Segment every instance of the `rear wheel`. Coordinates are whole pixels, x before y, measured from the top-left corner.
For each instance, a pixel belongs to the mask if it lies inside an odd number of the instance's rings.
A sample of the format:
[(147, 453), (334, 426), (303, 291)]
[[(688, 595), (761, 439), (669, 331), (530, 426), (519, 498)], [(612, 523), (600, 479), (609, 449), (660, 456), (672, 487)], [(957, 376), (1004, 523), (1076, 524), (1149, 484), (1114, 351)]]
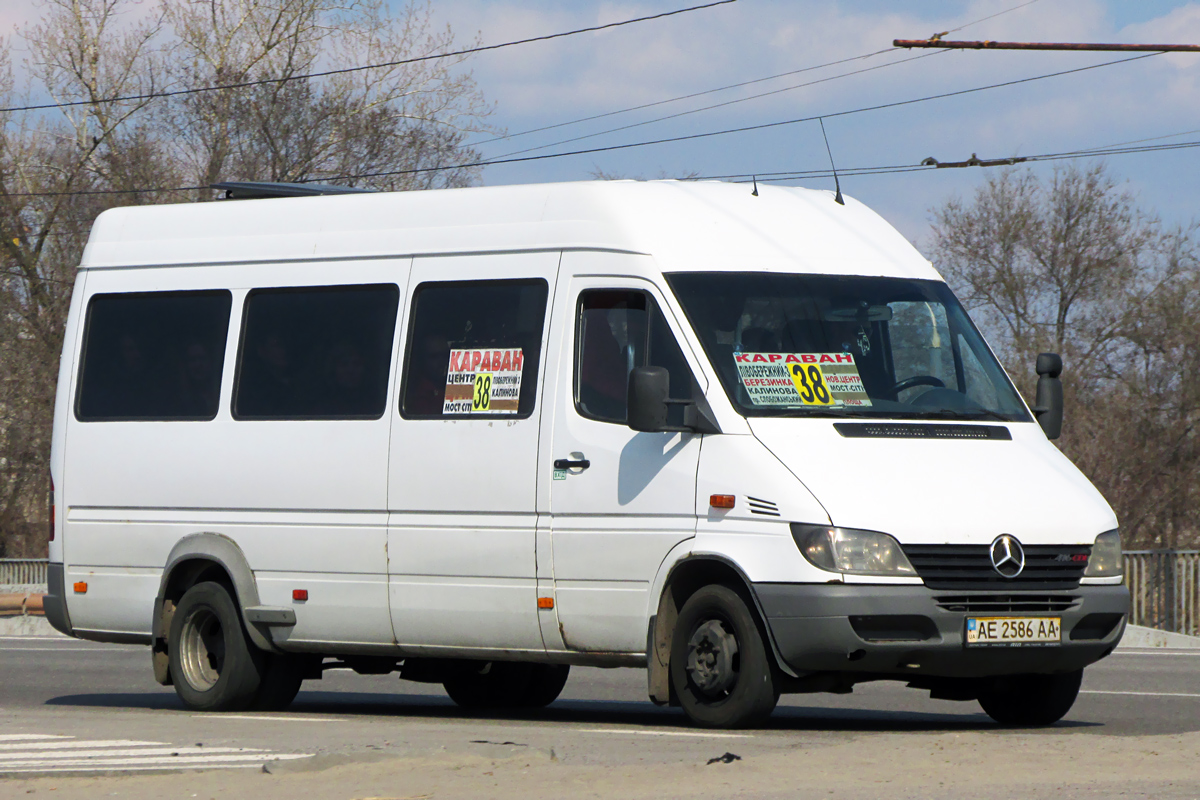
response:
[(173, 616), (169, 636), (169, 666), (173, 684), (179, 697), (188, 708), (207, 711), (241, 710), (249, 707), (259, 692), (266, 667), (264, 654), (252, 644), (242, 624), (237, 605), (227, 587), (215, 582), (201, 582), (188, 589), (179, 602)]
[(524, 705), (523, 701), (530, 689), (533, 671), (531, 665), (523, 663), (491, 661), (487, 662), (472, 662), (457, 669), (443, 683), (446, 692), (455, 703), (465, 708), (485, 708), (518, 707)]
[(778, 700), (770, 658), (755, 619), (740, 596), (727, 586), (715, 585), (701, 588), (687, 600), (680, 612), (673, 636), (670, 663), (671, 684), (684, 711), (691, 721), (704, 727), (723, 728), (745, 727), (759, 724), (771, 714)]
[(998, 679), (993, 687), (980, 694), (979, 701), (982, 708), (991, 718), (1002, 725), (1027, 727), (1046, 726), (1057, 722), (1070, 710), (1077, 697), (1081, 685), (1082, 669), (1071, 673), (1018, 675)]
[(527, 688), (521, 697), (519, 705), (528, 708), (542, 708), (555, 701), (563, 690), (569, 676), (570, 669), (569, 665), (535, 664), (530, 666), (531, 672), (530, 681)]

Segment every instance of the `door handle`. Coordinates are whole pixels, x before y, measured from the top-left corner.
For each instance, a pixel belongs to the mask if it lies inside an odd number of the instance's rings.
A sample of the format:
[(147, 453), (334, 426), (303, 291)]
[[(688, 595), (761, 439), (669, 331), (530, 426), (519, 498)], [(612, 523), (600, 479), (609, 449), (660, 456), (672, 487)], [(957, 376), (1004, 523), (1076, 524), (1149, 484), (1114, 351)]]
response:
[(553, 464), (555, 469), (564, 470), (576, 469), (585, 470), (590, 467), (590, 459), (582, 458), (577, 460), (565, 459), (556, 459)]

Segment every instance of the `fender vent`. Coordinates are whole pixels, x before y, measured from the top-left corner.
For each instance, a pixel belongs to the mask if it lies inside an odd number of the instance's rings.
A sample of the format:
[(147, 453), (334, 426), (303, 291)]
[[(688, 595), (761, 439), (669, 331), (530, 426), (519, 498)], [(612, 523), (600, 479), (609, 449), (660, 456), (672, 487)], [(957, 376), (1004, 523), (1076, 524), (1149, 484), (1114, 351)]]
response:
[(910, 423), (834, 423), (833, 427), (845, 438), (922, 438), (947, 439), (1012, 440), (1011, 433), (1007, 427), (994, 425), (936, 424)]
[(752, 497), (747, 496), (748, 505), (752, 514), (756, 514), (777, 517), (781, 516), (778, 510), (777, 504), (773, 502)]

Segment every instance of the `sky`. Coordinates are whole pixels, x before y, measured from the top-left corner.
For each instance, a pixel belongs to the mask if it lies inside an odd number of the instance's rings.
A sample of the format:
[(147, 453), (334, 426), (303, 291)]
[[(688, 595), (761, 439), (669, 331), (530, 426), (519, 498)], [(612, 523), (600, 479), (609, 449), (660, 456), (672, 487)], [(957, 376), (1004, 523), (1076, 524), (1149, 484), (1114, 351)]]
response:
[[(512, 134), (886, 50), (894, 38), (922, 38), (950, 29), (947, 38), (1038, 41), (1200, 43), (1200, 2), (1105, 0), (911, 0), (902, 4), (883, 0), (741, 0), (714, 8), (606, 31), (481, 53), (466, 63), (495, 110), (490, 122)], [(825, 119), (829, 145), (838, 168), (916, 164), (928, 156), (945, 161), (1052, 153), (1151, 139), (1153, 144), (1200, 140), (1200, 54), (1170, 54), (982, 92)], [(601, 135), (534, 151), (544, 153), (637, 142), (846, 111), (1114, 61), (1127, 54), (896, 50), (854, 61), (541, 132), (478, 145), (488, 159), (589, 134)], [(482, 181), (490, 185), (590, 179), (596, 172), (626, 177), (712, 176), (826, 168), (830, 160), (817, 122), (801, 122), (762, 130), (629, 149), (484, 168)], [(485, 45), (688, 7), (701, 0), (596, 1), (573, 0), (434, 0), (433, 14), (465, 43), (478, 36)], [(973, 168), (842, 178), (842, 190), (871, 206), (924, 250), (929, 242), (931, 211), (954, 196), (969, 198), (987, 171)], [(1109, 169), (1171, 226), (1200, 219), (1200, 148), (1108, 157)], [(36, 0), (0, 0), (0, 32), (37, 20)], [(614, 132), (606, 130), (777, 90), (768, 96)], [(831, 190), (831, 178), (789, 182)], [(883, 67), (841, 79), (834, 76), (869, 67)], [(1047, 176), (1055, 167), (1044, 163), (1031, 168)], [(836, 78), (803, 88), (796, 85), (832, 76)]]

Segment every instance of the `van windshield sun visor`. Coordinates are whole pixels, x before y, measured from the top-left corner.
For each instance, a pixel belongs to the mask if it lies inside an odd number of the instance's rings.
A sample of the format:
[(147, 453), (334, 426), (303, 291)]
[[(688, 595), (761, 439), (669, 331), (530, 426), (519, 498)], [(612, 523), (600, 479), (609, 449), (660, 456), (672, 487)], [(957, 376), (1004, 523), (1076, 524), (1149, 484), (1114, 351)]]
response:
[[(1027, 422), (1033, 421), (1018, 394), (953, 293), (940, 281), (857, 276), (731, 272), (681, 272), (666, 275), (733, 405), (745, 416), (808, 416), (918, 420)], [(850, 437), (899, 436), (901, 431), (874, 432), (855, 430), (841, 434)], [(905, 434), (906, 438), (946, 438), (922, 429)], [(978, 438), (1012, 438), (988, 433)]]

